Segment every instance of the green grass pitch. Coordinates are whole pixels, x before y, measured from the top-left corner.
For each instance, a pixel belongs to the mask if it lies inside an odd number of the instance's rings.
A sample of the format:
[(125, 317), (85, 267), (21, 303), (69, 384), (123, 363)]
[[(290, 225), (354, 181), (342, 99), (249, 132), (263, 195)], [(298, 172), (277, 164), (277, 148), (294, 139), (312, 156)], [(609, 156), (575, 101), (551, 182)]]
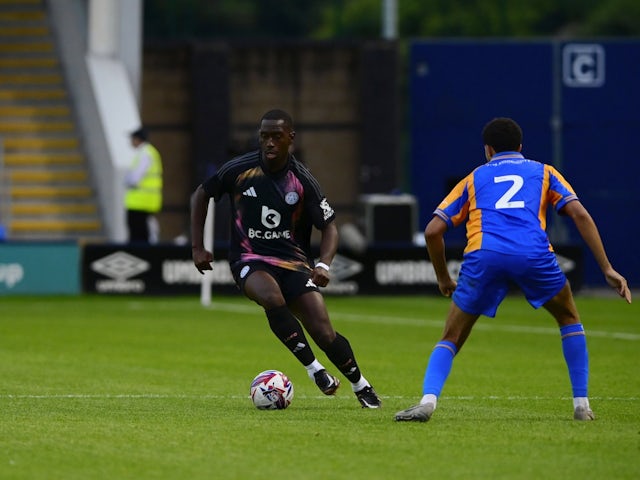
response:
[[(638, 479), (640, 472), (640, 308), (617, 299), (578, 297), (577, 301), (587, 333), (591, 365), (590, 396), (596, 422), (573, 422), (570, 388), (557, 329), (547, 312), (534, 310), (519, 296), (507, 297), (494, 320), (482, 316), (456, 360), (434, 417), (426, 424), (394, 423), (393, 414), (420, 399), (423, 372), (431, 349), (440, 336), (449, 300), (437, 297), (327, 297), (327, 302), (335, 327), (349, 338), (364, 373), (384, 400), (380, 410), (362, 410), (345, 379), (336, 397), (323, 397), (298, 363), (271, 334), (261, 309), (242, 297), (215, 297), (210, 308), (202, 308), (197, 297), (0, 297), (0, 479), (237, 479), (262, 478), (331, 479)], [(294, 382), (295, 394), (291, 407), (283, 411), (258, 411), (247, 397), (253, 375), (270, 368), (283, 370)], [(317, 347), (318, 359), (337, 373)]]

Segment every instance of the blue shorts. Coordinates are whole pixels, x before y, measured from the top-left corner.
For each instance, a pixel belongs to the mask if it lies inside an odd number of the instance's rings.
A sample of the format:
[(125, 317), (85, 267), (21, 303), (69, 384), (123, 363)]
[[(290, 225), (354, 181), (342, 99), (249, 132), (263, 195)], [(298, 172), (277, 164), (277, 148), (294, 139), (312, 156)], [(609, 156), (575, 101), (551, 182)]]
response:
[(538, 257), (528, 257), (516, 255), (511, 255), (485, 250), (477, 250), (465, 255), (461, 267), (456, 289), (453, 294), (452, 299), (459, 308), (467, 313), (494, 317), (498, 307), (507, 294), (511, 285), (515, 284), (521, 289), (527, 300), (534, 308), (538, 308), (554, 297), (564, 286), (567, 280), (565, 275), (560, 268), (553, 252)]

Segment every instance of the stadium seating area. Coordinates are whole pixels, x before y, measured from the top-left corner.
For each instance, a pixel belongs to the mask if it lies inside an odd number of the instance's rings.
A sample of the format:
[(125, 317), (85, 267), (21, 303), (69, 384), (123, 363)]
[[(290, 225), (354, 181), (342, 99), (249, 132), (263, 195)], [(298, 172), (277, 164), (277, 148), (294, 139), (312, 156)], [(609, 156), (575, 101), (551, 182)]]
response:
[(3, 209), (0, 219), (9, 238), (17, 240), (98, 238), (102, 237), (102, 228), (89, 173), (78, 136), (69, 93), (66, 87), (44, 2), (40, 0), (1, 0), (0, 5), (0, 123), (0, 140), (4, 152), (0, 156), (0, 168), (3, 184)]

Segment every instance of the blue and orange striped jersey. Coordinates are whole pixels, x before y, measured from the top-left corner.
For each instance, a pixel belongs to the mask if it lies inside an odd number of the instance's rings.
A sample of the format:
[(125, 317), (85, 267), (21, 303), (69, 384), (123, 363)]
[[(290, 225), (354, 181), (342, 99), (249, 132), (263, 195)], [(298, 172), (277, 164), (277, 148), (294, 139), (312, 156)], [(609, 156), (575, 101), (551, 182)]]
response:
[(553, 166), (527, 159), (519, 152), (500, 152), (492, 157), (490, 161), (474, 170), (456, 185), (433, 213), (445, 221), (450, 229), (466, 221), (467, 237), (466, 253), (480, 249), (519, 255), (534, 255), (539, 252), (554, 251), (546, 233), (546, 220), (547, 208), (551, 205), (558, 211), (569, 202), (578, 199), (572, 187)]

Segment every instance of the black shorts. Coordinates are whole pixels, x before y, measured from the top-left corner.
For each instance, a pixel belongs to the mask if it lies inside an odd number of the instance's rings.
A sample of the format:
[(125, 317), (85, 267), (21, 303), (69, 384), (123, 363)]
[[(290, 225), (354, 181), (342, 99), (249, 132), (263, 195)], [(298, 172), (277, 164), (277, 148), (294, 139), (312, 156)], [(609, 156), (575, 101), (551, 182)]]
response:
[(262, 262), (237, 262), (230, 268), (235, 281), (240, 291), (244, 293), (244, 283), (251, 273), (258, 271), (264, 271), (274, 278), (278, 284), (287, 303), (305, 293), (314, 291), (319, 293), (319, 289), (311, 280), (310, 273), (286, 269), (278, 267)]

